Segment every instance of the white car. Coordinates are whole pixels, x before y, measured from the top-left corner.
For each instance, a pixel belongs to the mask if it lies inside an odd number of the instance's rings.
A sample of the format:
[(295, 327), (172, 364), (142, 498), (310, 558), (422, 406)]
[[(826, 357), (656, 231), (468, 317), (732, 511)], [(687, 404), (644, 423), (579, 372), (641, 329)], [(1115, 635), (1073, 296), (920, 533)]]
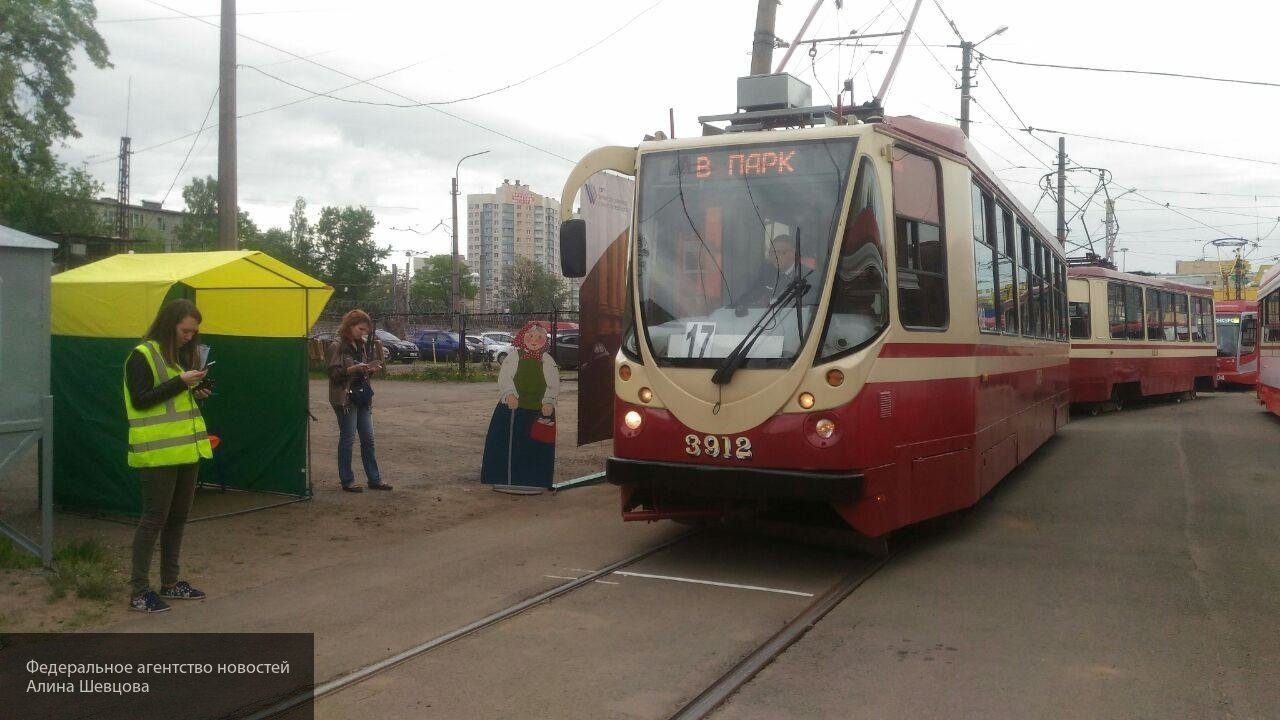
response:
[(485, 355), (491, 362), (501, 363), (505, 357), (510, 352), (511, 346), (510, 341), (504, 342), (496, 338), (502, 336), (510, 338), (510, 334), (497, 332), (489, 332), (478, 335), (468, 335), (468, 340), (473, 340), (477, 343), (483, 346)]

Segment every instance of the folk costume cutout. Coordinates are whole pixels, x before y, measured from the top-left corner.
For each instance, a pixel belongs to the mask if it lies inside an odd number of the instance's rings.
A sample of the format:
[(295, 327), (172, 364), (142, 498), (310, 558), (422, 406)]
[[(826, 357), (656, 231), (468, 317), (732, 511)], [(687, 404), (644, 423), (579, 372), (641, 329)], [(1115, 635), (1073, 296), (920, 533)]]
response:
[(499, 392), (486, 439), (480, 480), (498, 490), (533, 493), (551, 488), (554, 472), (555, 448), (555, 404), (559, 389), (559, 369), (548, 349), (549, 335), (546, 322), (534, 321), (525, 325), (517, 334), (513, 342), (514, 351), (507, 354), (500, 369), (498, 379)]

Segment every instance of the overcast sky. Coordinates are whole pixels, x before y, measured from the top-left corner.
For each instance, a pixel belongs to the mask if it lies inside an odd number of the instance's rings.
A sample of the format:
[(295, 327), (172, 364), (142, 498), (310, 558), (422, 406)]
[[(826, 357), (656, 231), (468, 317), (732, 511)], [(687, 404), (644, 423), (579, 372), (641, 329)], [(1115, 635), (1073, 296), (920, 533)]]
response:
[[(697, 116), (734, 111), (735, 77), (748, 73), (757, 0), (550, 0), (540, 3), (397, 0), (239, 0), (239, 203), (261, 228), (284, 227), (295, 196), (306, 197), (312, 217), (325, 205), (365, 205), (379, 218), (374, 239), (403, 264), (406, 254), (449, 251), (450, 179), (462, 155), (489, 150), (461, 165), (462, 194), (490, 192), (505, 178), (520, 179), (538, 193), (556, 197), (574, 162), (595, 146), (634, 143), (668, 124), (668, 108), (674, 108), (676, 136), (698, 135)], [(1280, 110), (1280, 87), (1033, 67), (986, 60), (974, 91), (972, 139), (1002, 180), (1051, 229), (1056, 224), (1051, 202), (1036, 184), (1055, 162), (1057, 134), (1019, 132), (1026, 126), (1067, 132), (1067, 155), (1076, 164), (1110, 170), (1127, 270), (1173, 271), (1174, 260), (1218, 256), (1208, 240), (1232, 235), (1262, 242), (1250, 257), (1262, 261), (1280, 254), (1280, 151), (1273, 128)], [(955, 123), (959, 113), (959, 50), (938, 4), (971, 42), (1006, 24), (1009, 30), (980, 44), (979, 51), (1004, 60), (1163, 72), (1280, 83), (1273, 50), (1278, 11), (1270, 1), (1226, 1), (1182, 11), (1165, 2), (1081, 0), (1068, 5), (1006, 0), (926, 0), (886, 103), (887, 113)], [(133, 141), (132, 201), (166, 199), (165, 208), (181, 209), (181, 189), (193, 176), (216, 175), (216, 103), (203, 134), (182, 137), (201, 128), (218, 84), (218, 1), (98, 0), (99, 28), (115, 67), (98, 71), (81, 56), (71, 110), (83, 135), (61, 150), (65, 161), (86, 166), (114, 196), (119, 137), (125, 133), (127, 88), (133, 83), (128, 129)], [(896, 38), (850, 46), (822, 45), (811, 60), (807, 46), (796, 51), (786, 69), (814, 86), (814, 103), (824, 103), (852, 76), (856, 103), (868, 99), (883, 80)], [(902, 30), (912, 0), (825, 1), (806, 38)], [(811, 0), (785, 0), (777, 10), (777, 35), (791, 41), (813, 4)], [(1103, 206), (1097, 201), (1071, 223), (1071, 242), (1102, 236)], [(1097, 187), (1096, 175), (1073, 171), (1071, 201), (1082, 205)], [(470, 97), (520, 83), (480, 98), (431, 107), (395, 107)], [(311, 95), (329, 92), (352, 103)], [(373, 84), (341, 88), (379, 75)]]

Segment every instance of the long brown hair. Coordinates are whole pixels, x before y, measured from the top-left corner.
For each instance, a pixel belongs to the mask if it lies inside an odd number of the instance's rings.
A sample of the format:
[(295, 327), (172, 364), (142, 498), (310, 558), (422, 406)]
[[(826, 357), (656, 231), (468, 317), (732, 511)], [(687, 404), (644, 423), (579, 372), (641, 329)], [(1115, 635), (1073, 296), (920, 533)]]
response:
[(338, 332), (338, 337), (348, 344), (354, 346), (356, 342), (357, 338), (353, 337), (351, 333), (353, 327), (362, 323), (368, 323), (372, 331), (373, 322), (370, 316), (364, 311), (360, 309), (355, 309), (348, 311), (343, 317)]
[(176, 343), (176, 330), (178, 325), (188, 317), (194, 318), (198, 323), (202, 322), (202, 315), (194, 303), (186, 299), (176, 299), (166, 304), (161, 308), (147, 332), (145, 338), (155, 341), (160, 345), (162, 357), (169, 363), (175, 364), (187, 369), (196, 368), (197, 349), (199, 345), (199, 328), (189, 342), (179, 348)]

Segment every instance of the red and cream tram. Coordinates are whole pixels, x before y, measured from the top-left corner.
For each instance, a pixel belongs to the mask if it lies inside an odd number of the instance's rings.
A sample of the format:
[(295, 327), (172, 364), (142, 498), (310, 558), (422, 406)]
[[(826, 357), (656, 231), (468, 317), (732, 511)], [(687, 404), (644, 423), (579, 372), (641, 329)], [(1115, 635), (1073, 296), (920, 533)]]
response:
[(1270, 412), (1280, 416), (1280, 266), (1271, 269), (1261, 281), (1258, 294), (1261, 314), (1259, 372), (1257, 383), (1257, 391), (1259, 399)]
[(687, 139), (647, 141), (636, 147), (601, 148), (585, 157), (567, 181), (562, 201), (562, 251), (567, 272), (573, 272), (585, 230), (581, 220), (567, 219), (580, 187), (595, 171), (608, 170), (636, 177), (636, 195), (630, 235), (628, 325), (615, 365), (614, 442), (606, 477), (621, 488), (624, 520), (715, 517), (795, 506), (830, 507), (851, 527), (868, 537), (972, 505), (1068, 421), (1067, 273), (1061, 246), (1000, 183), (957, 128), (904, 116), (866, 124), (853, 121), (799, 129), (746, 129)]
[(1215, 303), (1215, 321), (1217, 336), (1217, 382), (1223, 384), (1255, 386), (1258, 380), (1259, 358), (1258, 331), (1259, 302), (1246, 300), (1220, 300)]
[(1095, 409), (1106, 402), (1118, 407), (1131, 398), (1162, 395), (1191, 396), (1197, 388), (1213, 389), (1216, 370), (1213, 290), (1104, 268), (1087, 266), (1069, 268), (1068, 292), (1071, 344), (1070, 376), (1071, 402), (1092, 404)]

